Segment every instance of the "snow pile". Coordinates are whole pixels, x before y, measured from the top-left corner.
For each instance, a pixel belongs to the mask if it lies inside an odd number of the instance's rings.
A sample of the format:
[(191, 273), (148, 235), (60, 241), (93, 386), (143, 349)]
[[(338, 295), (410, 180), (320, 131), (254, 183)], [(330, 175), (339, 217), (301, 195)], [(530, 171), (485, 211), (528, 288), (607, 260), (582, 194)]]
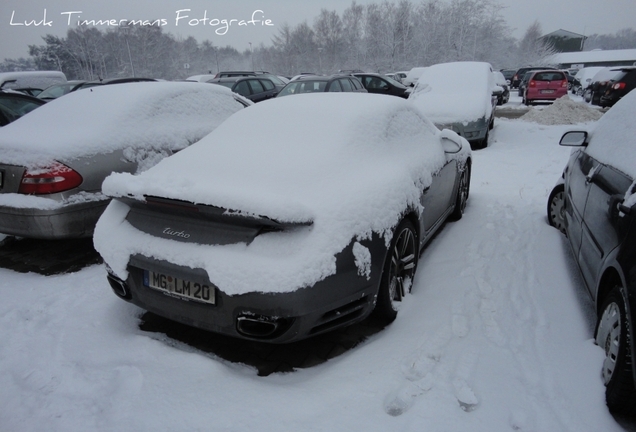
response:
[(409, 96), (408, 100), (414, 103), (425, 114), (428, 119), (437, 124), (477, 121), (481, 118), (489, 119), (492, 111), (492, 93), (495, 86), (491, 67), (488, 63), (480, 62), (454, 62), (434, 65), (423, 69), (415, 87)]
[(568, 97), (561, 97), (552, 104), (542, 109), (531, 108), (527, 113), (520, 117), (521, 120), (533, 122), (545, 125), (553, 125), (576, 124), (589, 122), (599, 120), (603, 114), (599, 109), (593, 108), (587, 104), (573, 101)]
[(141, 82), (99, 86), (76, 91), (52, 101), (12, 123), (0, 129), (1, 162), (11, 164), (33, 166), (48, 164), (51, 160), (66, 160), (111, 152), (123, 149), (162, 149), (179, 150), (201, 139), (233, 113), (243, 108), (228, 88), (199, 83), (169, 82)]
[[(98, 223), (95, 235), (95, 247), (117, 274), (125, 280), (129, 256), (136, 254), (151, 256), (188, 267), (205, 269), (213, 283), (229, 295), (254, 291), (271, 292), (287, 292), (315, 283), (335, 272), (335, 256), (355, 238), (366, 238), (373, 233), (389, 234), (406, 208), (420, 209), (420, 194), (432, 181), (432, 175), (446, 163), (440, 132), (411, 104), (403, 99), (381, 95), (344, 93), (321, 93), (278, 98), (255, 105), (236, 114), (198, 143), (167, 159), (140, 175), (113, 174), (104, 181), (103, 192), (110, 196), (133, 196), (143, 200), (144, 195), (158, 196), (221, 207), (232, 211), (265, 216), (284, 222), (312, 222), (311, 226), (289, 232), (262, 234), (248, 245), (204, 246), (157, 238), (139, 232), (125, 221), (128, 207), (120, 202), (112, 202)], [(453, 157), (466, 158), (469, 148), (465, 141), (455, 135), (455, 140), (463, 140), (466, 150)], [(363, 253), (356, 255), (363, 272), (365, 267)]]

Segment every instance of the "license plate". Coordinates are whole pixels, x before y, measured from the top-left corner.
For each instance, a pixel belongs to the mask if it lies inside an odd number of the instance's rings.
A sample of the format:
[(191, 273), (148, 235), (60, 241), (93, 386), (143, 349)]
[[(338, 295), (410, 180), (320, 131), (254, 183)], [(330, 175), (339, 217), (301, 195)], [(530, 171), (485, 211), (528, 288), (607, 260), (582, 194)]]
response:
[(190, 300), (210, 304), (215, 304), (215, 290), (213, 285), (180, 279), (172, 276), (145, 270), (144, 273), (144, 285), (174, 297), (189, 301)]
[(541, 93), (544, 94), (550, 94), (554, 93), (554, 90), (549, 89), (547, 90), (541, 90)]

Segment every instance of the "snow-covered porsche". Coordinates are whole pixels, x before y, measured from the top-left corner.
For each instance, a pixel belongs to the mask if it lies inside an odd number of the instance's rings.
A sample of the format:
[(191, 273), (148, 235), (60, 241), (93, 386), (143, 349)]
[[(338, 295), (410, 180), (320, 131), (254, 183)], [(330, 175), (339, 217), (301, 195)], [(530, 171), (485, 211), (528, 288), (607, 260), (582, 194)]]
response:
[(93, 243), (107, 264), (109, 283), (118, 296), (156, 314), (190, 325), (231, 336), (275, 343), (291, 342), (360, 321), (372, 313), (387, 324), (395, 319), (399, 305), (411, 288), (421, 250), (448, 218), (461, 219), (469, 193), (471, 165), (470, 147), (467, 141), (450, 130), (439, 131), (414, 105), (403, 99), (382, 95), (347, 93), (318, 93), (270, 100), (236, 113), (204, 139), (137, 176), (123, 173), (108, 176), (102, 191), (113, 199), (97, 224)]

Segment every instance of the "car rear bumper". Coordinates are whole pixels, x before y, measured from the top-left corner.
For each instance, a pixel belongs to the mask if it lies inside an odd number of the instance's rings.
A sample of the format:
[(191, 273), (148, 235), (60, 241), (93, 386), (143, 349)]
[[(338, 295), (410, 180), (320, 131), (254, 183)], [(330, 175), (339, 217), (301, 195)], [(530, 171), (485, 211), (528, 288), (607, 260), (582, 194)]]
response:
[(559, 98), (567, 95), (567, 88), (563, 88), (555, 91), (555, 92), (550, 94), (542, 93), (538, 90), (531, 90), (529, 87), (526, 91), (526, 100), (555, 100)]
[[(132, 256), (128, 268), (128, 279), (124, 281), (109, 273), (108, 280), (115, 293), (120, 297), (150, 312), (187, 325), (238, 338), (274, 343), (286, 343), (296, 341), (360, 321), (369, 315), (374, 308), (384, 259), (379, 257), (372, 264), (370, 278), (359, 275), (351, 253), (351, 246), (338, 255), (337, 273), (322, 280), (311, 286), (284, 293), (269, 293), (257, 292), (258, 286), (252, 292), (242, 295), (230, 296), (212, 284), (204, 270), (181, 267), (167, 262), (141, 256)], [(187, 299), (146, 286), (144, 282), (144, 269), (188, 280), (195, 280), (213, 287), (215, 294), (215, 304), (203, 303)], [(377, 242), (377, 253), (384, 254), (386, 246)]]
[(0, 206), (0, 233), (22, 237), (45, 239), (58, 239), (84, 237), (91, 236), (96, 223), (108, 204), (109, 200), (102, 200), (70, 204), (52, 209), (26, 208), (18, 208), (6, 206)]

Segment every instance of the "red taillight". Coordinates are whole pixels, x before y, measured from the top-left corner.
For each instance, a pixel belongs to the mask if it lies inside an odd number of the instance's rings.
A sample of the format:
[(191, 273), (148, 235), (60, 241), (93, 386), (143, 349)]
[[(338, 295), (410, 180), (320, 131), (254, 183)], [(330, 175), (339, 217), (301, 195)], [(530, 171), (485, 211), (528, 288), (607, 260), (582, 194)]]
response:
[(531, 87), (536, 87), (536, 82), (532, 80), (531, 79), (528, 83), (528, 86)]
[(513, 77), (513, 81), (517, 81), (519, 79), (517, 74), (516, 73)]
[(57, 162), (45, 168), (30, 170), (26, 170), (23, 176), (18, 192), (24, 194), (49, 194), (66, 191), (79, 186), (82, 182), (82, 178), (80, 174), (67, 166)]
[(626, 86), (627, 85), (623, 82), (618, 82), (620, 83), (616, 83), (611, 87), (615, 90), (621, 90), (625, 88)]
[(568, 83), (568, 82), (569, 81), (566, 80), (562, 81), (561, 87), (566, 87), (567, 89)]

